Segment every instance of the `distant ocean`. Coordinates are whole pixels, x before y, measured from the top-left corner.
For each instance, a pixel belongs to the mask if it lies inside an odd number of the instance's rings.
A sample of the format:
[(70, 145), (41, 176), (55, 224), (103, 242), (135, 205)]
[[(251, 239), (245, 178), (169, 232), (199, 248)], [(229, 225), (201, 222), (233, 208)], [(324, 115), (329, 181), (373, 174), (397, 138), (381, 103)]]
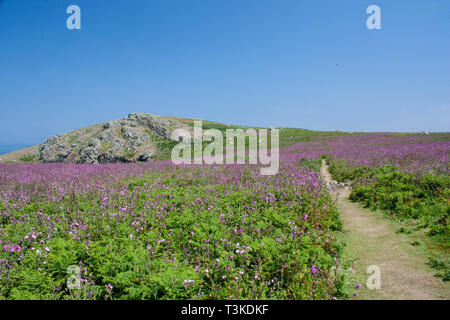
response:
[(3, 154), (5, 154), (13, 151), (18, 150), (29, 147), (30, 145), (17, 144), (9, 145), (4, 145), (0, 144), (0, 155)]

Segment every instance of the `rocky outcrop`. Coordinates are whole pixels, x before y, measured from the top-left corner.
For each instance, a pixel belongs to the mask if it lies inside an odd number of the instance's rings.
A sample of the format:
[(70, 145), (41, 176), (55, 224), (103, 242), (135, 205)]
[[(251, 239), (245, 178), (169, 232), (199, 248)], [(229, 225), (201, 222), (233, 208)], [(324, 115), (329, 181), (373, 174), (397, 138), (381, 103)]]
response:
[(332, 190), (337, 189), (344, 188), (349, 185), (350, 185), (347, 181), (347, 183), (342, 182), (338, 182), (334, 180), (331, 180), (330, 182), (326, 184), (326, 186), (328, 190)]
[(136, 159), (141, 162), (145, 162), (150, 161), (153, 157), (154, 153), (152, 151), (148, 151), (143, 153)]
[(110, 121), (105, 123), (74, 131), (64, 135), (57, 135), (50, 138), (39, 147), (40, 162), (66, 162), (89, 163), (100, 163), (146, 161), (151, 161), (156, 153), (157, 146), (154, 141), (158, 137), (168, 140), (172, 139), (172, 133), (177, 129), (186, 129), (192, 133), (194, 128), (174, 119), (143, 113), (132, 113), (127, 117), (122, 119)]
[(40, 160), (47, 162), (67, 162), (67, 159), (72, 150), (72, 146), (67, 146), (64, 142), (64, 135), (57, 135), (48, 139), (45, 143), (41, 145), (39, 149), (40, 153)]

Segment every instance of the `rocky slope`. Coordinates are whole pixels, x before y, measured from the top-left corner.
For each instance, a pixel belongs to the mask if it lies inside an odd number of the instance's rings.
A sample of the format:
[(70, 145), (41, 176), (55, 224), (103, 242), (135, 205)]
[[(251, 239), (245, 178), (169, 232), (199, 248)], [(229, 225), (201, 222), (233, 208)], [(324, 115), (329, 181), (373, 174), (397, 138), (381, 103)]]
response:
[(20, 153), (20, 159), (12, 154), (2, 156), (3, 160), (14, 161), (38, 161), (46, 163), (59, 162), (90, 163), (98, 163), (150, 161), (154, 158), (158, 147), (158, 141), (170, 141), (174, 130), (180, 128), (188, 129), (193, 135), (192, 120), (159, 116), (143, 113), (130, 113), (128, 117), (99, 124), (65, 134), (56, 135), (50, 138), (41, 145), (32, 147), (26, 152)]

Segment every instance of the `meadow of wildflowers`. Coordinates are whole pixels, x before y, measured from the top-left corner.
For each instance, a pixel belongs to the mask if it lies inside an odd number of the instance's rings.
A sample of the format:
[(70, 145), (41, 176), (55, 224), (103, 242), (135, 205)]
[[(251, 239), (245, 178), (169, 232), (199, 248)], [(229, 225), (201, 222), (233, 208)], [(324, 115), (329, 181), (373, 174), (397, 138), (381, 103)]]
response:
[[(165, 161), (146, 164), (77, 165), (73, 164), (0, 164), (0, 298), (5, 299), (285, 299), (331, 299), (342, 295), (343, 278), (334, 271), (339, 262), (340, 245), (333, 234), (342, 227), (336, 210), (313, 161), (300, 163), (300, 157), (283, 156), (280, 171), (276, 176), (261, 176), (258, 167), (245, 165), (203, 166), (177, 166)], [(80, 287), (69, 289), (67, 281), (70, 275), (66, 269), (77, 265), (80, 269)]]
[[(279, 174), (272, 176), (262, 176), (257, 165), (175, 165), (168, 161), (139, 164), (78, 165), (74, 164), (0, 164), (0, 299), (330, 299), (346, 297), (344, 276), (338, 273), (343, 244), (336, 240), (336, 233), (342, 228), (338, 212), (319, 173), (319, 157), (327, 157), (333, 177), (338, 180), (354, 180), (353, 199), (402, 217), (421, 219), (431, 235), (448, 241), (449, 194), (448, 157), (450, 142), (443, 138), (384, 134), (317, 137), (308, 142), (295, 143), (281, 151)], [(68, 288), (68, 268), (79, 267), (79, 287)]]

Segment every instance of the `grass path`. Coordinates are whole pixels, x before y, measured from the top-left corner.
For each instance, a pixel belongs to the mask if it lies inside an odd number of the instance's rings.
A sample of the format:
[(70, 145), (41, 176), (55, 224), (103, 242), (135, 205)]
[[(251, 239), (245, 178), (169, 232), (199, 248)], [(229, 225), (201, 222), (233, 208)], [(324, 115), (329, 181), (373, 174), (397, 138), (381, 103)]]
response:
[[(411, 239), (406, 235), (396, 233), (398, 226), (395, 221), (388, 220), (381, 214), (365, 209), (358, 205), (349, 201), (350, 186), (331, 192), (336, 201), (343, 221), (347, 255), (354, 260), (353, 272), (349, 272), (349, 276), (363, 285), (356, 299), (418, 299), (422, 300), (437, 299), (450, 299), (450, 285), (433, 276), (433, 270), (426, 265), (427, 259), (427, 253), (425, 249), (411, 246)], [(380, 267), (381, 281), (380, 289), (368, 289), (366, 283), (367, 279), (372, 274), (366, 273), (366, 268), (371, 265)], [(321, 170), (322, 175), (329, 183), (332, 179), (324, 159)]]

